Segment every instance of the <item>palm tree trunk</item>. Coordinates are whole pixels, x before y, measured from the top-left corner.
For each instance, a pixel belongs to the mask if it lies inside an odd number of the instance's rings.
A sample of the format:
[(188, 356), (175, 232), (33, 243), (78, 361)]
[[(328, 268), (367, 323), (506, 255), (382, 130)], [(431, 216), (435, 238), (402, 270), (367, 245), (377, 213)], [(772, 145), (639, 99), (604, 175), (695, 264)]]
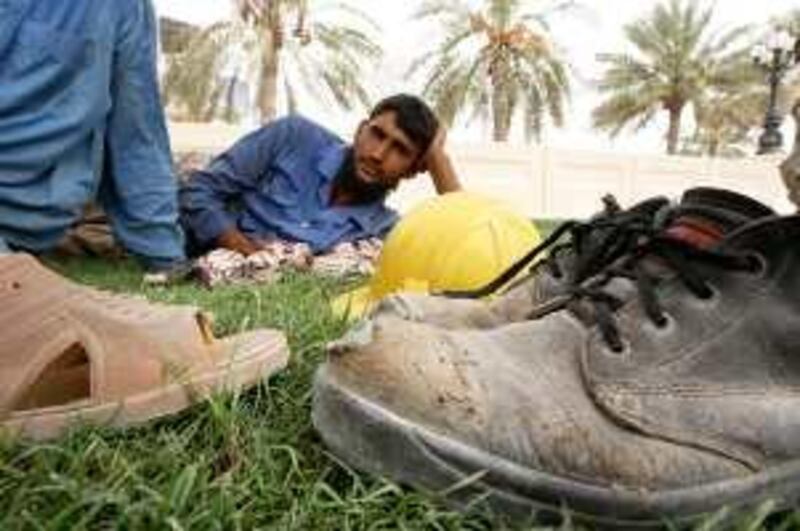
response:
[(708, 155), (712, 158), (718, 157), (719, 149), (721, 142), (716, 139), (714, 139), (709, 143)]
[(278, 9), (278, 2), (272, 2), (264, 18), (264, 28), (261, 40), (261, 65), (260, 80), (258, 90), (258, 104), (262, 123), (266, 123), (274, 119), (277, 113), (278, 77), (280, 62), (280, 49), (282, 45), (282, 21)]
[(301, 37), (307, 30), (306, 24), (307, 24), (308, 9), (307, 0), (301, 0), (298, 7), (296, 24), (294, 32), (297, 37)]
[[(504, 110), (499, 110), (495, 104), (495, 107), (493, 121), (493, 140), (496, 142), (507, 142), (510, 130), (510, 122), (505, 115), (506, 114)], [(503, 109), (506, 106), (502, 105)], [(494, 99), (500, 99), (499, 97)]]
[(667, 137), (667, 154), (674, 155), (677, 151), (679, 141), (682, 107), (676, 107), (668, 108), (669, 114), (669, 127)]
[(506, 71), (505, 66), (501, 61), (497, 61), (492, 72), (492, 83), (493, 87), (492, 96), (493, 140), (497, 142), (505, 142), (508, 140), (511, 123), (511, 108), (507, 92), (504, 88)]

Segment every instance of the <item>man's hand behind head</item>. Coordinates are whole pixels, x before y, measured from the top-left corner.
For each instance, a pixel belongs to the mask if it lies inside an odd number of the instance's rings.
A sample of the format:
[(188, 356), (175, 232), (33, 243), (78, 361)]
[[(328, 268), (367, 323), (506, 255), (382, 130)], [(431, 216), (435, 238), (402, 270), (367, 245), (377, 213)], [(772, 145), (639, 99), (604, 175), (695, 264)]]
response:
[(439, 125), (435, 136), (428, 150), (420, 160), (420, 164), (419, 171), (427, 171), (430, 175), (436, 189), (437, 193), (441, 194), (450, 192), (459, 191), (462, 187), (448, 155), (445, 149), (447, 130), (443, 125)]
[(446, 155), (444, 148), (447, 135), (447, 129), (442, 125), (440, 125), (427, 151), (421, 156), (416, 170), (418, 173), (422, 173), (430, 171), (431, 165), (435, 167), (437, 160)]

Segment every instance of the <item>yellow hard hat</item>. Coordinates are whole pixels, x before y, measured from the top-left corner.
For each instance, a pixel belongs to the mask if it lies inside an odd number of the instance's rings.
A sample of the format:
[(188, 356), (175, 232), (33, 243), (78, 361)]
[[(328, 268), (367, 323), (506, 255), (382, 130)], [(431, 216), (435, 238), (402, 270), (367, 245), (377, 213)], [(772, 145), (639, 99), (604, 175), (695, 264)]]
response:
[(489, 283), (540, 242), (540, 237), (532, 221), (516, 213), (501, 202), (468, 192), (457, 192), (434, 197), (417, 206), (401, 219), (388, 236), (378, 261), (376, 272), (368, 285), (342, 296), (334, 302), (334, 311), (339, 314), (363, 315), (374, 302), (389, 294), (401, 291), (429, 292), (458, 291), (477, 289)]

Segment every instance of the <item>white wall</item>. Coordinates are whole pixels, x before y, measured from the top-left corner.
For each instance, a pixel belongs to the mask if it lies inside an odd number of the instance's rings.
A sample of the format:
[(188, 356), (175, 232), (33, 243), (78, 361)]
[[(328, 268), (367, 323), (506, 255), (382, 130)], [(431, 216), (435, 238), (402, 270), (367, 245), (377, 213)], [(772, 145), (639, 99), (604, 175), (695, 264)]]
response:
[[(628, 155), (531, 147), (508, 146), (501, 144), (452, 145), (450, 152), (458, 173), (467, 189), (504, 200), (525, 216), (539, 218), (583, 218), (599, 210), (601, 197), (607, 193), (613, 194), (623, 206), (651, 196), (660, 195), (676, 198), (687, 188), (703, 185), (726, 188), (749, 195), (784, 213), (793, 211), (780, 177), (778, 166), (783, 157), (754, 157), (742, 159), (717, 159), (652, 155)], [(173, 147), (176, 152), (194, 150), (218, 152), (225, 149), (246, 132), (239, 127), (216, 124), (181, 124), (170, 125)], [(402, 212), (434, 193), (429, 180), (424, 176), (405, 184), (389, 199), (392, 205)]]
[[(720, 159), (651, 155), (630, 155), (561, 150), (536, 147), (509, 147), (497, 144), (469, 146), (454, 146), (451, 150), (454, 162), (466, 188), (505, 200), (527, 216), (541, 218), (561, 218), (586, 217), (599, 209), (601, 196), (611, 192), (624, 206), (660, 194), (676, 199), (686, 188), (703, 185), (731, 189), (751, 196), (784, 213), (793, 211), (777, 169), (782, 157), (753, 157), (741, 159)], [(427, 179), (419, 179), (399, 189), (390, 202), (402, 210), (434, 192)]]

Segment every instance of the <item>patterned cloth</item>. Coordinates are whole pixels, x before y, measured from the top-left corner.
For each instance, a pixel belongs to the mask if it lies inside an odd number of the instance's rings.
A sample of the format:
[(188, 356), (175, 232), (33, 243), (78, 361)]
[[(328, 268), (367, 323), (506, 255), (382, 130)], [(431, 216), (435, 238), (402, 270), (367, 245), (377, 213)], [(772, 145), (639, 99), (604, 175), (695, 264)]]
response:
[(345, 278), (358, 275), (368, 276), (374, 274), (377, 261), (382, 249), (383, 241), (376, 238), (371, 238), (338, 244), (331, 252), (315, 256), (311, 265), (311, 270), (317, 274), (339, 278)]
[(245, 256), (237, 252), (226, 249), (217, 249), (197, 259), (195, 263), (195, 275), (202, 284), (210, 288), (222, 285), (269, 283), (276, 281), (287, 271), (309, 271), (322, 275), (338, 278), (346, 278), (357, 275), (371, 275), (374, 271), (375, 265), (382, 247), (382, 241), (376, 238), (372, 238), (349, 243), (338, 244), (331, 252), (315, 256), (307, 244), (277, 240), (260, 243), (261, 250), (249, 256)]

